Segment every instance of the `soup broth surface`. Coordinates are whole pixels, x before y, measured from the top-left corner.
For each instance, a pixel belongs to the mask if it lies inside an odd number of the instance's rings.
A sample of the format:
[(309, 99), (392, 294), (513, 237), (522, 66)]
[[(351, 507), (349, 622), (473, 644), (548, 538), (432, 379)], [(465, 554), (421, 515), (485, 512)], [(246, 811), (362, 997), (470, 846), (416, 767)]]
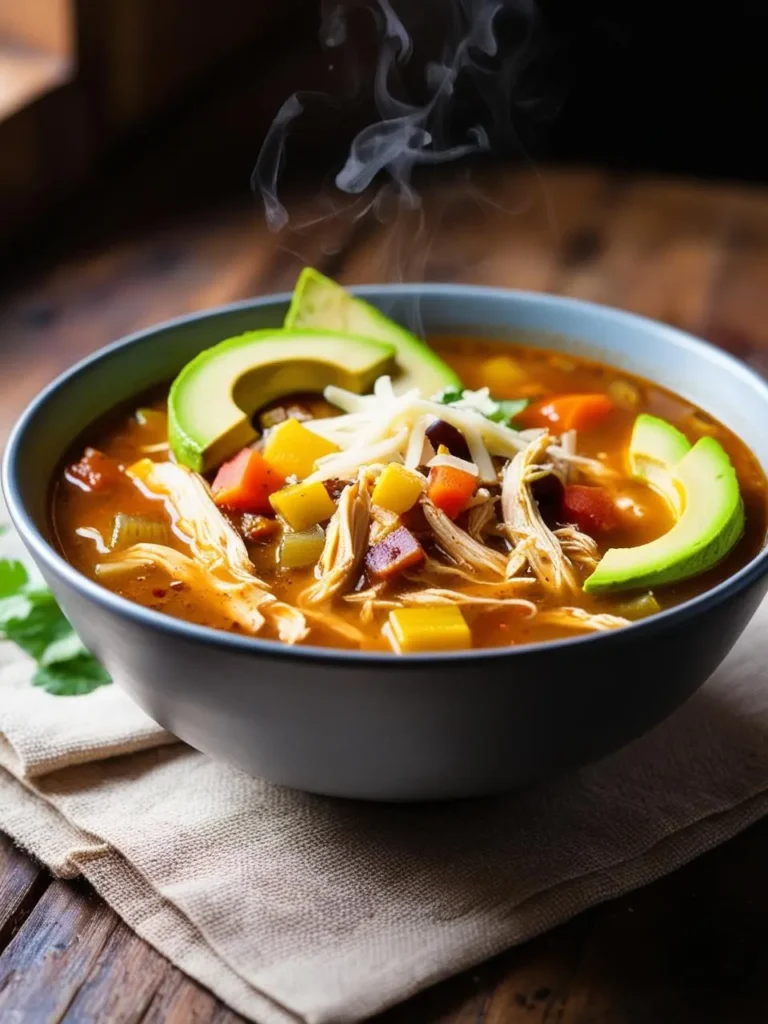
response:
[[(494, 398), (540, 398), (577, 392), (606, 394), (616, 402), (613, 414), (592, 429), (579, 432), (578, 451), (622, 475), (615, 496), (619, 519), (608, 535), (594, 537), (602, 554), (608, 547), (637, 546), (660, 536), (674, 525), (667, 502), (650, 488), (627, 477), (627, 446), (637, 413), (648, 412), (677, 426), (693, 444), (700, 436), (711, 435), (721, 443), (736, 469), (746, 511), (746, 529), (739, 543), (716, 568), (682, 584), (654, 589), (654, 597), (661, 608), (672, 606), (712, 587), (747, 563), (763, 545), (766, 529), (766, 480), (754, 455), (733, 433), (694, 406), (658, 386), (604, 366), (561, 353), (470, 338), (436, 338), (430, 344), (455, 369), (468, 390), (489, 387)], [(116, 515), (163, 517), (163, 503), (143, 493), (128, 476), (118, 475), (108, 489), (93, 492), (63, 468), (52, 497), (52, 518), (57, 542), (64, 556), (79, 570), (128, 599), (157, 611), (205, 626), (243, 632), (225, 612), (197, 599), (193, 586), (175, 584), (163, 570), (146, 566), (128, 574), (96, 575), (108, 551)], [(164, 394), (149, 395), (92, 427), (68, 457), (67, 466), (76, 461), (88, 444), (124, 468), (146, 457), (159, 462), (169, 459), (165, 416), (135, 417), (136, 406), (165, 413)], [(473, 647), (503, 647), (576, 635), (573, 628), (539, 621), (517, 606), (489, 607), (468, 605), (462, 609), (470, 626)], [(319, 618), (311, 622), (308, 644), (387, 651), (391, 648), (381, 631), (389, 613), (386, 607), (370, 609), (361, 619), (361, 605), (337, 599), (318, 611), (362, 632), (360, 643), (343, 637)], [(288, 570), (278, 567), (279, 534), (245, 542), (256, 572), (279, 599), (295, 606), (315, 578), (315, 567)], [(626, 593), (596, 597), (582, 593), (571, 603), (591, 614), (629, 615), (636, 595)], [(428, 575), (419, 585), (454, 589), (482, 597), (483, 585), (458, 576)], [(318, 396), (298, 395), (276, 404), (285, 407), (296, 406), (315, 417), (339, 414)], [(184, 554), (191, 552), (186, 538), (169, 529), (168, 544)], [(559, 603), (533, 587), (530, 598), (542, 610)], [(394, 596), (415, 584), (405, 579), (394, 581), (388, 591)], [(235, 527), (241, 526), (239, 513), (226, 513)], [(502, 356), (506, 358), (505, 373), (497, 373)], [(519, 373), (509, 374), (509, 356)], [(363, 573), (355, 588), (366, 589)], [(502, 551), (502, 538), (493, 543)], [(261, 635), (275, 637), (267, 628)]]

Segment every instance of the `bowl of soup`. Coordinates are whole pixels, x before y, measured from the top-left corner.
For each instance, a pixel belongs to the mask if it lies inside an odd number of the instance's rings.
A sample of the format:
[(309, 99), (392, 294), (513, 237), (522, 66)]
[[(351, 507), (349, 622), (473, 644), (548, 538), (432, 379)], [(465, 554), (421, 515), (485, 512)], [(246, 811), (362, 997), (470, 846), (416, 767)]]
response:
[(265, 297), (182, 318), (121, 340), (74, 367), (40, 394), (18, 422), (6, 451), (2, 481), (11, 519), (77, 632), (120, 685), (162, 726), (211, 756), (281, 785), (329, 795), (378, 800), (448, 799), (503, 792), (602, 757), (650, 729), (690, 696), (718, 666), (744, 629), (768, 587), (766, 548), (768, 386), (734, 358), (675, 329), (625, 313), (565, 298), (455, 285), (376, 286), (348, 291), (307, 269), (293, 294)]

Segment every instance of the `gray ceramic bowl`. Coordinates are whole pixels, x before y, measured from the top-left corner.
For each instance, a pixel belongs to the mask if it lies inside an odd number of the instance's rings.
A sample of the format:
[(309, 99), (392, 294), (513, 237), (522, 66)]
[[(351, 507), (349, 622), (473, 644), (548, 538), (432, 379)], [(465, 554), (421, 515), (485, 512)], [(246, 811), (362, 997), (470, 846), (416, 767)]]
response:
[[(281, 323), (287, 305), (286, 295), (250, 301), (173, 321), (118, 342), (71, 369), (39, 395), (17, 424), (4, 457), (3, 485), (11, 516), (30, 552), (76, 629), (118, 682), (159, 723), (200, 750), (274, 782), (319, 793), (377, 800), (411, 800), (464, 797), (507, 790), (603, 756), (652, 727), (694, 692), (716, 668), (747, 625), (768, 585), (766, 550), (726, 582), (685, 605), (619, 631), (517, 649), (401, 657), (288, 646), (196, 627), (139, 607), (101, 588), (68, 565), (50, 545), (48, 489), (66, 448), (89, 423), (115, 405), (172, 376), (201, 349), (246, 330)], [(719, 351), (673, 329), (625, 313), (562, 298), (469, 287), (426, 285), (365, 288), (359, 292), (399, 320), (410, 323), (417, 314), (427, 331), (516, 338), (593, 357), (654, 380), (696, 402), (739, 434), (768, 468), (768, 386), (743, 365)]]

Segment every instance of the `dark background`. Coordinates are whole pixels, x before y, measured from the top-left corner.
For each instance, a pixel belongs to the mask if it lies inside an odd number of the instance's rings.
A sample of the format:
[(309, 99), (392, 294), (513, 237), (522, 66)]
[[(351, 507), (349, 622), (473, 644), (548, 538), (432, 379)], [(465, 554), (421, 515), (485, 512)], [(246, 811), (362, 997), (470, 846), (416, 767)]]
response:
[(765, 182), (768, 172), (766, 129), (768, 106), (768, 3), (761, 1), (710, 4), (647, 3), (545, 2), (555, 32), (567, 42), (568, 92), (548, 140), (550, 154), (556, 158), (670, 173)]
[[(373, 104), (373, 79), (382, 40), (377, 0), (345, 0), (347, 41), (330, 49), (320, 44), (335, 0), (283, 0), (279, 3), (230, 0), (56, 0), (71, 7), (70, 73), (0, 123), (0, 244), (0, 265), (6, 268), (56, 234), (90, 230), (104, 220), (164, 217), (223, 195), (243, 194), (272, 119), (292, 92), (310, 93), (304, 116), (292, 125), (280, 178), (280, 189), (332, 181), (357, 130), (377, 117)], [(480, 122), (489, 132), (492, 160), (510, 163), (559, 163), (758, 183), (768, 180), (765, 134), (768, 105), (768, 0), (704, 6), (654, 0), (501, 0), (495, 27), (500, 50), (494, 59), (476, 53), (457, 81), (455, 94), (432, 127), (441, 145), (465, 141), (467, 128)], [(491, 0), (390, 0), (413, 38), (413, 57), (391, 79), (395, 97), (417, 104), (426, 100), (425, 69), (466, 32), (467, 16), (489, 8)], [(33, 9), (15, 0), (19, 12)]]

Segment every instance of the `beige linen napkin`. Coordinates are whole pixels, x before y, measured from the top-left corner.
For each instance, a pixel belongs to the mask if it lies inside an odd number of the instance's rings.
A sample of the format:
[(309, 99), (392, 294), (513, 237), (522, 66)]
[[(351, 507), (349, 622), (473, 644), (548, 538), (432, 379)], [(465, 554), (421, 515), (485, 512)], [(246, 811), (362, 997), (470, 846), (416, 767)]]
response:
[(520, 943), (598, 902), (645, 884), (725, 840), (768, 811), (767, 605), (763, 606), (734, 653), (697, 696), (656, 730), (615, 756), (556, 782), (504, 798), (435, 806), (377, 806), (330, 800), (279, 789), (222, 766), (168, 737), (144, 717), (116, 687), (73, 699), (50, 697), (28, 686), (31, 665), (11, 648), (3, 649), (0, 681), (0, 827), (63, 876), (84, 875), (137, 933), (244, 1016), (267, 1024), (357, 1021), (513, 944)]

